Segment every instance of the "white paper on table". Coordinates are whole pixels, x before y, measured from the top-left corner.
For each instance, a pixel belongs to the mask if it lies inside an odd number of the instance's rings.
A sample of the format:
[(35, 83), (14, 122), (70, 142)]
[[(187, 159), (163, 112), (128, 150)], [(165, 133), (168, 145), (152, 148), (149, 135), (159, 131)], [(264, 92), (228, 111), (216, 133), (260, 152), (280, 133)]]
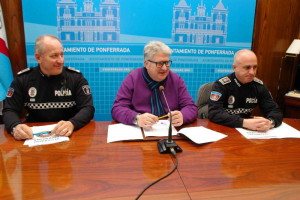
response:
[[(145, 137), (152, 136), (159, 136), (157, 137), (164, 136), (168, 136), (168, 132), (170, 123), (168, 120), (159, 120), (156, 124), (152, 125), (152, 127), (151, 129), (147, 129), (143, 128), (144, 133)], [(177, 135), (177, 131), (173, 125), (172, 128), (172, 135)]]
[(210, 142), (214, 142), (222, 139), (226, 137), (227, 137), (227, 135), (211, 130), (206, 128), (202, 126), (198, 126), (200, 127), (190, 127), (184, 128), (179, 131), (178, 130), (178, 134), (182, 134), (184, 135), (194, 142), (198, 144), (201, 144)]
[(30, 147), (41, 145), (44, 145), (57, 143), (67, 141), (69, 141), (69, 137), (65, 136), (61, 136), (53, 134), (48, 136), (44, 136), (34, 135), (35, 136), (31, 139), (27, 139), (24, 143), (24, 145), (28, 145)]
[(120, 124), (109, 125), (108, 128), (107, 143), (113, 142), (115, 141), (128, 140), (143, 139), (141, 128), (136, 126), (127, 125), (119, 123)]
[(34, 134), (35, 133), (44, 132), (48, 131), (52, 131), (57, 124), (50, 124), (52, 125), (37, 126), (35, 126), (31, 127), (31, 128)]
[[(24, 143), (24, 145), (28, 145), (30, 147), (34, 146), (51, 144), (56, 143), (67, 141), (69, 141), (69, 137), (51, 134), (51, 135), (44, 136), (46, 135), (33, 135), (35, 136), (31, 139), (27, 139)], [(37, 133), (42, 132), (52, 131), (57, 124), (50, 124), (52, 125), (35, 126), (31, 127), (33, 133)]]
[(281, 138), (300, 138), (300, 131), (299, 131), (296, 129), (283, 122), (282, 123), (279, 127), (273, 128), (269, 130), (266, 132), (253, 131), (242, 128), (236, 128), (245, 138), (250, 139), (262, 139)]

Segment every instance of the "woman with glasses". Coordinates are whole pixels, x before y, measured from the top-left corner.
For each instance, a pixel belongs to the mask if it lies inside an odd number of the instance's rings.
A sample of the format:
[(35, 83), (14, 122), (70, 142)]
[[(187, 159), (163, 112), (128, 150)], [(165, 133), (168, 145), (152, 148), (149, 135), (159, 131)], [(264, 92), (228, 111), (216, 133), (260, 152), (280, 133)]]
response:
[[(119, 89), (111, 111), (113, 119), (124, 124), (132, 125), (134, 124), (140, 127), (149, 128), (164, 116), (169, 117), (168, 112), (168, 105), (172, 115), (172, 123), (175, 127), (192, 122), (196, 119), (198, 110), (193, 100), (188, 92), (185, 84), (182, 78), (170, 70), (172, 62), (170, 58), (172, 51), (166, 44), (158, 41), (153, 41), (144, 46), (144, 66), (129, 73), (122, 83)], [(166, 102), (163, 93), (164, 93), (168, 102)]]

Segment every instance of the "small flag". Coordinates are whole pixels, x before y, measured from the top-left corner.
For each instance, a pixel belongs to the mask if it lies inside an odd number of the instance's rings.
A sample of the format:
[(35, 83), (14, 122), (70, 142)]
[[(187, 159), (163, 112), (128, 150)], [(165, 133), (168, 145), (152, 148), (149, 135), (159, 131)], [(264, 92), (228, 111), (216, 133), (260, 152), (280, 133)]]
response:
[(13, 75), (11, 67), (11, 65), (9, 57), (9, 53), (7, 45), (7, 41), (6, 34), (5, 26), (4, 22), (2, 8), (0, 4), (0, 101), (4, 100), (9, 87), (13, 79)]

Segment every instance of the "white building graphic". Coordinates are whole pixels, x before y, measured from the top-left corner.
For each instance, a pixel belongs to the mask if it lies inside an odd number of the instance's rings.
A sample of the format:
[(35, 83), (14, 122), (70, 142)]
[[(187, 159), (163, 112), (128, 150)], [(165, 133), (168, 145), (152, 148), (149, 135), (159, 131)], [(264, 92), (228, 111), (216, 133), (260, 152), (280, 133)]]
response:
[(118, 43), (120, 35), (120, 4), (114, 0), (97, 0), (99, 3), (98, 7), (94, 5), (94, 0), (84, 0), (83, 5), (83, 9), (78, 9), (76, 0), (57, 0), (57, 20), (58, 36), (61, 41), (68, 42), (89, 42), (112, 43)]
[(187, 44), (210, 45), (225, 45), (227, 36), (228, 14), (228, 9), (225, 8), (221, 0), (219, 0), (218, 4), (211, 11), (210, 16), (206, 14), (206, 8), (202, 0), (198, 6), (195, 15), (192, 15), (192, 10), (191, 6), (187, 5), (186, 0), (180, 0), (179, 4), (174, 6), (173, 10), (172, 29), (172, 43), (177, 44)]

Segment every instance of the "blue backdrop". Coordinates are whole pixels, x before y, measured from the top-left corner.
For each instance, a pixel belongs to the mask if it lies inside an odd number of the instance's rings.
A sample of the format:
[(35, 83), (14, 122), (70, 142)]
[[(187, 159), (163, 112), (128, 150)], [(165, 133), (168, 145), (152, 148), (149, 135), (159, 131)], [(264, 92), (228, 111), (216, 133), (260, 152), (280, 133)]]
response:
[(42, 34), (50, 34), (58, 36), (64, 44), (65, 60), (65, 65), (73, 67), (80, 70), (88, 80), (92, 90), (96, 111), (94, 120), (101, 121), (111, 120), (110, 110), (117, 91), (122, 81), (129, 71), (143, 65), (143, 46), (151, 40), (158, 40), (166, 43), (172, 48), (173, 52), (171, 59), (173, 60), (172, 70), (180, 75), (186, 82), (188, 90), (195, 101), (198, 89), (202, 84), (213, 81), (220, 77), (232, 72), (231, 66), (234, 53), (238, 50), (244, 48), (251, 48), (255, 8), (255, 0), (153, 0), (45, 0), (22, 0), (23, 8), (26, 46), (28, 66), (36, 66), (33, 47), (35, 39)]

